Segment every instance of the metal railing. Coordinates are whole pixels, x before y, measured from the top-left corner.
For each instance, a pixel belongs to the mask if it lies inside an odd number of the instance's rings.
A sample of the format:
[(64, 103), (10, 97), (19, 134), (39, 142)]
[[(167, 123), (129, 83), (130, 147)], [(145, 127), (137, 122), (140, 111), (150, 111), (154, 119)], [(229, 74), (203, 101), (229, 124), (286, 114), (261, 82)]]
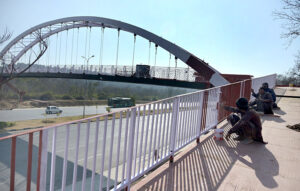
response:
[[(88, 65), (90, 66), (82, 65), (65, 65), (61, 66), (61, 65), (54, 66), (48, 65), (50, 66), (44, 65), (33, 65), (25, 72), (50, 73), (63, 73), (70, 74), (68, 73), (79, 74), (83, 74), (83, 73), (87, 74), (98, 75), (98, 74), (105, 75), (109, 75), (113, 76), (115, 75), (129, 77), (134, 75), (136, 68), (132, 68), (132, 66), (120, 65), (117, 66), (113, 65)], [(192, 68), (174, 67), (152, 66), (149, 72), (150, 78), (172, 79), (176, 79), (178, 80), (195, 82), (195, 72)], [(17, 65), (17, 70), (22, 70), (29, 65), (23, 64)]]
[[(0, 151), (7, 154), (0, 157), (2, 184), (0, 184), (1, 190), (23, 190), (27, 189), (46, 190), (120, 190), (125, 188), (130, 189), (131, 183), (167, 160), (172, 159), (175, 153), (193, 141), (198, 140), (200, 136), (216, 126), (216, 125), (229, 114), (220, 109), (220, 104), (234, 105), (236, 99), (241, 96), (250, 97), (251, 84), (259, 82), (254, 79), (244, 81), (173, 97), (107, 114), (99, 115), (93, 117), (37, 129), (0, 138)], [(273, 83), (274, 77), (268, 77), (259, 79), (265, 82)]]

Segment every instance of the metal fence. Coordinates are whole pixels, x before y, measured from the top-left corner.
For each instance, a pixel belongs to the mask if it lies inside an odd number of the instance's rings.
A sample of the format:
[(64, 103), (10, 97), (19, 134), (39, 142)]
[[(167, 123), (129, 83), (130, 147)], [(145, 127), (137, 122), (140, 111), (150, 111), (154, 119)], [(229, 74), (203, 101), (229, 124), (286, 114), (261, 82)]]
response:
[(60, 190), (113, 190), (130, 189), (131, 183), (167, 160), (172, 159), (175, 153), (193, 141), (198, 140), (200, 136), (213, 128), (230, 113), (220, 109), (220, 105), (234, 105), (237, 98), (241, 96), (250, 98), (251, 85), (266, 82), (273, 85), (275, 81), (274, 76), (267, 76), (262, 78), (244, 81), (173, 97), (111, 113), (29, 131), (0, 138), (0, 151), (5, 154), (0, 157), (1, 181), (0, 190)]

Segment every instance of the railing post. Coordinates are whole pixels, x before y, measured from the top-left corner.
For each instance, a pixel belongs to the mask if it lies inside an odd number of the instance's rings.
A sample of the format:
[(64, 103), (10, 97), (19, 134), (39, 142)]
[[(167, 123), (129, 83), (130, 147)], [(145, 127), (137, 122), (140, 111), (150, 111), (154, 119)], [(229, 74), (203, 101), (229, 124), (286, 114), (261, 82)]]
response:
[(130, 123), (129, 140), (128, 148), (127, 167), (127, 171), (126, 169), (127, 175), (127, 179), (126, 181), (128, 185), (126, 189), (129, 190), (130, 190), (131, 178), (132, 164), (133, 158), (134, 140), (135, 130), (136, 112), (136, 108), (132, 108), (131, 111), (130, 120), (131, 118)]
[(202, 116), (203, 100), (204, 95), (202, 91), (201, 93), (200, 91), (198, 101), (201, 103), (199, 104), (198, 117), (197, 115), (198, 119), (196, 128), (196, 132), (197, 136), (196, 143), (199, 143), (200, 141), (200, 135), (201, 129), (200, 131), (201, 126)]
[(178, 119), (179, 105), (180, 99), (178, 96), (177, 98), (175, 98), (173, 102), (172, 117), (171, 125), (170, 140), (170, 156), (169, 160), (172, 164), (174, 157), (175, 144), (176, 138), (177, 125)]

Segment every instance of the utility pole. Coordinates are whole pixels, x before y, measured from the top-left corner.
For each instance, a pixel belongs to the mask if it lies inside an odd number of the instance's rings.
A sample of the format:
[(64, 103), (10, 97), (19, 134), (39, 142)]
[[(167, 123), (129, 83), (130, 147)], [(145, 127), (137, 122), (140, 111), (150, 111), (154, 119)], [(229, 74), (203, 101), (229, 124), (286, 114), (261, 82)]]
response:
[[(85, 116), (85, 103), (87, 91), (87, 78), (86, 80), (84, 92), (84, 101), (83, 105), (84, 103), (83, 112), (83, 119)], [(87, 58), (83, 56), (82, 57), (86, 63), (86, 68), (88, 71), (88, 64), (90, 59), (94, 57), (94, 55), (91, 56)], [(85, 74), (85, 69), (84, 72)]]

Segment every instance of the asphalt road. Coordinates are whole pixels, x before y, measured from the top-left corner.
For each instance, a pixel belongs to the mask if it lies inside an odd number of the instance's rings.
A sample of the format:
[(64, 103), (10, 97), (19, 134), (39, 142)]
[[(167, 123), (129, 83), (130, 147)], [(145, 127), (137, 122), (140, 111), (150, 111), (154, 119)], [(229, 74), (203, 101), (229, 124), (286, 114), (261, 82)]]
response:
[[(22, 109), (4, 110), (0, 110), (0, 121), (8, 121), (12, 122), (13, 121), (28, 120), (37, 119), (41, 119), (45, 118), (44, 113), (45, 115), (45, 109), (47, 108), (30, 108), (26, 109)], [(60, 117), (73, 116), (78, 116), (83, 114), (83, 106), (76, 106), (74, 107), (58, 107), (63, 111), (59, 116)], [(87, 115), (98, 114), (106, 113), (106, 107), (108, 106), (102, 105), (100, 106), (86, 106), (85, 110), (85, 114)], [(56, 114), (50, 114), (52, 115), (47, 115), (47, 118), (54, 118), (58, 116)], [(122, 108), (114, 108), (116, 109), (112, 109), (112, 111), (122, 110), (120, 109)]]

